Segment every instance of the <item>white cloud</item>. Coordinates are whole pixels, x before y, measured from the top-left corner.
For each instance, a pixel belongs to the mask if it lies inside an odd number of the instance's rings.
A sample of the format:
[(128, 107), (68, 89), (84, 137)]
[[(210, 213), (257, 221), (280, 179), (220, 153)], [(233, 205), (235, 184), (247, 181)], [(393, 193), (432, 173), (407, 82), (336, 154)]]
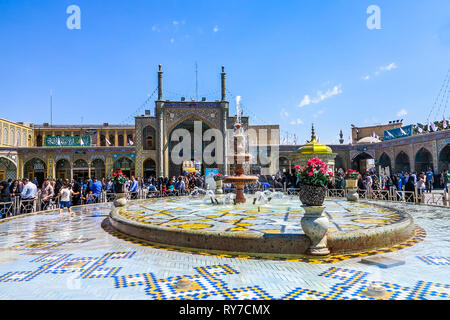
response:
[(173, 39), (172, 37), (170, 40), (170, 43), (174, 43), (175, 41), (174, 37)]
[(329, 90), (328, 89), (326, 93), (323, 93), (320, 91), (317, 92), (317, 98), (312, 100), (312, 103), (318, 103), (335, 95), (341, 94), (342, 93), (342, 89), (340, 88), (340, 84), (339, 86), (334, 86), (333, 89)]
[(310, 99), (309, 95), (305, 95), (303, 99), (300, 103), (299, 107), (302, 107), (310, 104), (311, 103), (311, 99)]
[(213, 32), (215, 32), (215, 33), (219, 31), (219, 27), (217, 25), (213, 28)]
[(157, 32), (159, 32), (160, 31), (158, 27), (155, 25), (153, 26), (152, 27), (152, 31)]
[[(378, 68), (378, 70), (373, 73), (374, 76), (378, 76), (383, 72), (391, 71), (392, 70), (398, 68), (398, 67), (395, 62), (392, 62), (392, 63), (386, 66), (382, 66)], [(372, 77), (369, 75), (367, 75), (362, 77), (363, 80), (368, 80)]]
[(397, 111), (397, 117), (402, 117), (407, 115), (408, 113), (405, 109), (401, 109), (398, 113)]
[(381, 72), (382, 71), (390, 71), (397, 68), (397, 64), (396, 66), (395, 62), (392, 63), (387, 66), (383, 67), (384, 66), (380, 67)]
[(315, 98), (311, 99), (309, 95), (305, 95), (302, 101), (300, 102), (299, 107), (303, 107), (308, 105), (312, 103), (315, 104), (319, 103), (331, 97), (342, 93), (341, 85), (337, 86), (335, 86), (331, 89), (328, 89), (325, 93), (321, 91), (317, 91), (316, 96)]
[(290, 122), (291, 125), (299, 125), (303, 124), (303, 121), (299, 118), (297, 118), (297, 119)]
[(173, 21), (173, 25), (178, 25), (180, 23), (177, 21)]

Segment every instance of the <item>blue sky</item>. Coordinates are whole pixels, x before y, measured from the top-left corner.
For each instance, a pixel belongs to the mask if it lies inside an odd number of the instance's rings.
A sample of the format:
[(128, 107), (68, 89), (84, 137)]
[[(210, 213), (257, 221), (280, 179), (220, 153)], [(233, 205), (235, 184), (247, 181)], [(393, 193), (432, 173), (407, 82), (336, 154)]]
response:
[[(450, 66), (450, 2), (446, 0), (409, 0), (383, 1), (379, 0), (291, 1), (144, 1), (102, 1), (72, 0), (45, 1), (1, 0), (0, 5), (0, 117), (15, 121), (41, 123), (50, 121), (49, 92), (53, 91), (53, 124), (117, 123), (132, 122), (130, 118), (156, 87), (157, 64), (163, 64), (165, 98), (195, 97), (195, 62), (198, 63), (199, 95), (215, 100), (220, 98), (220, 67), (225, 64), (229, 90), (235, 96), (242, 96), (244, 115), (250, 115), (253, 124), (280, 124), (282, 131), (297, 135), (300, 144), (310, 137), (310, 127), (313, 122), (321, 142), (337, 143), (339, 129), (343, 129), (346, 141), (350, 134), (350, 125), (372, 125), (402, 118), (408, 123), (425, 122)], [(68, 30), (66, 8), (73, 3), (81, 8), (81, 30)], [(381, 30), (369, 30), (366, 25), (368, 5), (378, 5), (381, 10)], [(230, 96), (232, 114), (235, 110), (234, 100)], [(432, 117), (442, 120), (442, 111)], [(153, 101), (148, 107), (153, 111)]]

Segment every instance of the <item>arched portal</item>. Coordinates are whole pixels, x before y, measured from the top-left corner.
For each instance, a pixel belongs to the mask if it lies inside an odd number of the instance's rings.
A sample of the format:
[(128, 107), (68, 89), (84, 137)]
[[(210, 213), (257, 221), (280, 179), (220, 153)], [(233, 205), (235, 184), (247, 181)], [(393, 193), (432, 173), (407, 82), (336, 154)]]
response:
[(146, 150), (155, 150), (156, 145), (155, 141), (156, 137), (156, 133), (155, 129), (151, 126), (146, 126), (143, 130), (143, 149)]
[(409, 156), (403, 151), (402, 151), (396, 156), (395, 161), (395, 171), (398, 172), (410, 172), (410, 165)]
[(124, 141), (124, 136), (121, 134), (119, 134), (118, 137), (118, 145), (121, 146), (125, 146)]
[(279, 157), (279, 168), (280, 172), (289, 172), (290, 167), (289, 164), (289, 159), (286, 157)]
[(40, 147), (43, 146), (43, 139), (42, 135), (39, 134), (36, 138), (36, 146)]
[(439, 155), (439, 170), (440, 172), (444, 170), (450, 170), (450, 144), (447, 144), (442, 150)]
[(347, 168), (346, 167), (344, 159), (341, 157), (343, 156), (337, 155), (335, 159), (335, 168), (336, 170), (343, 169), (345, 172)]
[(104, 161), (101, 159), (94, 159), (91, 163), (91, 178), (96, 178), (98, 179), (105, 178), (106, 169)]
[(150, 159), (145, 160), (143, 164), (143, 168), (144, 178), (146, 179), (150, 177), (151, 176), (156, 177), (156, 164), (154, 160), (149, 158)]
[[(378, 166), (379, 166), (384, 170), (385, 174), (391, 173), (392, 169), (391, 160), (389, 156), (384, 152), (383, 152), (378, 161)], [(387, 168), (389, 169), (386, 169)]]
[(39, 186), (41, 186), (43, 182), (46, 177), (46, 165), (44, 161), (38, 158), (33, 158), (25, 163), (24, 166), (24, 177), (29, 179), (32, 181), (36, 178), (38, 182)]
[(69, 161), (65, 159), (61, 159), (56, 162), (56, 178), (59, 179), (71, 179), (71, 166)]
[(374, 167), (374, 161), (373, 157), (369, 154), (365, 152), (363, 152), (359, 154), (352, 160), (352, 168), (357, 171), (361, 173), (364, 173), (370, 169)]
[(15, 164), (10, 160), (4, 157), (0, 157), (0, 181), (2, 181), (10, 179), (14, 180), (17, 179), (17, 169)]
[(80, 179), (84, 181), (85, 179), (89, 177), (89, 169), (87, 161), (83, 159), (77, 159), (73, 164), (73, 178), (78, 181)]
[[(201, 120), (196, 118), (189, 118), (176, 125), (171, 131), (169, 135), (169, 176), (177, 176), (183, 174), (186, 168), (183, 169), (183, 162), (187, 161), (190, 162), (195, 162), (194, 156), (196, 152), (200, 155), (203, 155), (203, 151), (207, 145), (202, 139), (204, 132), (210, 128), (208, 124)], [(176, 141), (172, 141), (173, 134), (179, 129), (183, 129), (189, 131), (191, 155), (184, 154), (185, 151), (181, 148), (178, 154), (174, 151), (174, 154), (172, 154), (173, 149), (181, 143), (182, 143), (182, 138)], [(204, 174), (206, 168), (216, 168), (219, 166), (215, 163), (207, 164), (203, 161), (202, 161), (200, 169), (201, 174)], [(196, 135), (194, 131), (194, 126), (196, 121), (200, 122), (201, 134), (200, 133)], [(195, 141), (201, 141), (201, 150), (195, 150)], [(184, 160), (178, 163), (181, 158)], [(207, 144), (214, 142), (212, 141)], [(211, 156), (215, 156), (214, 154)]]
[(119, 170), (121, 170), (125, 176), (126, 175), (129, 178), (135, 175), (135, 164), (133, 160), (125, 156), (123, 156), (116, 159), (113, 166), (115, 172)]
[(433, 160), (431, 152), (430, 152), (425, 148), (421, 148), (417, 153), (415, 157), (415, 170), (420, 173), (421, 172), (426, 172), (430, 167), (433, 171)]

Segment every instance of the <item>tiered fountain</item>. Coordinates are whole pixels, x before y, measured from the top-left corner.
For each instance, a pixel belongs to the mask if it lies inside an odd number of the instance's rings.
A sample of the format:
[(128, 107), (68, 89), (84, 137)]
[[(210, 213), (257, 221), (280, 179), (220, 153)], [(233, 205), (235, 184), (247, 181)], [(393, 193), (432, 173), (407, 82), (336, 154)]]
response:
[[(300, 207), (301, 202), (293, 196), (271, 191), (256, 192), (249, 204), (244, 204), (246, 200), (243, 191), (246, 184), (253, 183), (259, 179), (255, 176), (244, 175), (244, 165), (250, 161), (251, 155), (246, 153), (246, 145), (241, 120), (241, 111), (238, 98), (236, 102), (237, 114), (233, 135), (233, 151), (229, 158), (229, 162), (234, 164), (234, 175), (225, 177), (224, 182), (233, 184), (236, 188), (236, 194), (216, 195), (214, 191), (215, 181), (210, 177), (210, 190), (195, 189), (189, 197), (182, 197), (151, 199), (130, 203), (125, 206), (115, 208), (103, 225), (106, 228), (140, 239), (154, 243), (197, 250), (202, 254), (209, 250), (222, 255), (224, 251), (232, 253), (240, 252), (246, 257), (251, 255), (266, 258), (269, 253), (275, 258), (285, 259), (295, 256), (303, 260), (302, 255), (325, 255), (329, 253), (341, 253), (387, 247), (411, 238), (415, 231), (414, 221), (409, 215), (394, 208), (384, 208), (380, 210), (376, 205), (366, 204), (362, 207), (357, 203), (350, 204), (342, 199), (334, 201), (325, 201), (325, 206), (309, 206)], [(326, 206), (330, 212), (338, 212), (330, 216), (337, 227), (347, 225), (351, 215), (355, 215), (356, 228), (346, 231), (336, 229), (327, 233), (326, 219), (321, 219)], [(318, 153), (323, 154), (332, 152), (314, 140), (314, 133), (312, 141), (298, 153), (312, 156)], [(182, 277), (174, 286), (181, 290), (192, 288), (192, 282)], [(364, 213), (372, 212), (368, 219), (356, 219), (357, 210), (364, 210)], [(364, 294), (375, 296), (383, 294), (375, 287)], [(320, 212), (319, 218), (311, 212), (318, 208)], [(373, 226), (370, 220), (383, 222)], [(387, 215), (395, 217), (387, 219)], [(365, 226), (370, 224), (370, 230)], [(383, 223), (390, 220), (389, 224)]]
[(236, 188), (236, 197), (235, 199), (236, 203), (245, 203), (246, 199), (244, 195), (243, 190), (246, 184), (253, 183), (257, 181), (258, 177), (254, 176), (250, 176), (244, 175), (244, 170), (243, 165), (250, 161), (251, 155), (245, 153), (245, 149), (244, 136), (242, 132), (242, 125), (240, 122), (239, 109), (239, 105), (237, 101), (238, 114), (236, 122), (234, 126), (234, 153), (231, 157), (235, 166), (234, 173), (236, 174), (233, 176), (228, 176), (224, 178), (223, 182), (233, 184)]

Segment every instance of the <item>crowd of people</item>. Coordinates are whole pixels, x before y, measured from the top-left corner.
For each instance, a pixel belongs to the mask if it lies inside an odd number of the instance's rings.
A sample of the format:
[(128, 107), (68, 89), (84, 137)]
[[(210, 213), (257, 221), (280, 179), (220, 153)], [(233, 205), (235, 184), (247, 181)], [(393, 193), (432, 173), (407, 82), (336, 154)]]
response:
[[(391, 190), (392, 188), (397, 192), (397, 196), (401, 198), (402, 196), (402, 192), (405, 192), (405, 199), (409, 202), (414, 202), (413, 195), (417, 189), (417, 194), (419, 197), (426, 192), (431, 193), (434, 188), (443, 189), (448, 193), (448, 186), (450, 182), (450, 175), (447, 170), (442, 171), (436, 178), (432, 169), (428, 168), (427, 172), (400, 172), (390, 175), (380, 175), (375, 170), (367, 171), (361, 175), (358, 181), (358, 188), (361, 193), (367, 192), (371, 194), (373, 190)], [(329, 186), (329, 188), (338, 189), (344, 189), (345, 187), (344, 171), (341, 169), (337, 172), (333, 184)]]
[[(60, 212), (66, 207), (71, 213), (71, 206), (101, 202), (102, 193), (106, 195), (105, 201), (112, 201), (116, 192), (116, 185), (111, 177), (99, 179), (94, 178), (90, 179), (45, 179), (41, 184), (35, 179), (31, 181), (27, 179), (0, 181), (0, 214), (5, 217), (11, 206), (14, 198), (26, 203), (28, 202), (32, 204), (21, 208), (19, 213), (25, 213), (33, 211), (33, 206), (39, 200), (40, 210), (46, 210), (59, 204)], [(413, 192), (417, 189), (419, 195), (425, 192), (430, 192), (436, 187), (440, 187), (448, 191), (448, 185), (450, 181), (450, 175), (446, 169), (436, 178), (430, 167), (426, 172), (401, 172), (388, 176), (380, 175), (374, 170), (368, 171), (362, 174), (358, 182), (358, 188), (360, 192), (370, 192), (374, 190), (389, 190), (393, 188), (401, 194), (402, 191)], [(191, 173), (172, 178), (162, 177), (137, 178), (133, 177), (125, 182), (125, 190), (119, 191), (129, 193), (131, 199), (137, 199), (144, 189), (148, 197), (160, 197), (189, 194), (196, 189), (207, 189), (207, 184), (204, 176)], [(298, 179), (294, 172), (285, 172), (275, 175), (258, 175), (258, 181), (251, 185), (247, 185), (244, 191), (249, 192), (260, 190), (282, 190), (299, 189)], [(332, 182), (328, 185), (328, 189), (345, 189), (344, 169), (338, 169)], [(224, 192), (231, 192), (232, 184), (223, 184)], [(413, 201), (409, 195), (406, 201)]]

